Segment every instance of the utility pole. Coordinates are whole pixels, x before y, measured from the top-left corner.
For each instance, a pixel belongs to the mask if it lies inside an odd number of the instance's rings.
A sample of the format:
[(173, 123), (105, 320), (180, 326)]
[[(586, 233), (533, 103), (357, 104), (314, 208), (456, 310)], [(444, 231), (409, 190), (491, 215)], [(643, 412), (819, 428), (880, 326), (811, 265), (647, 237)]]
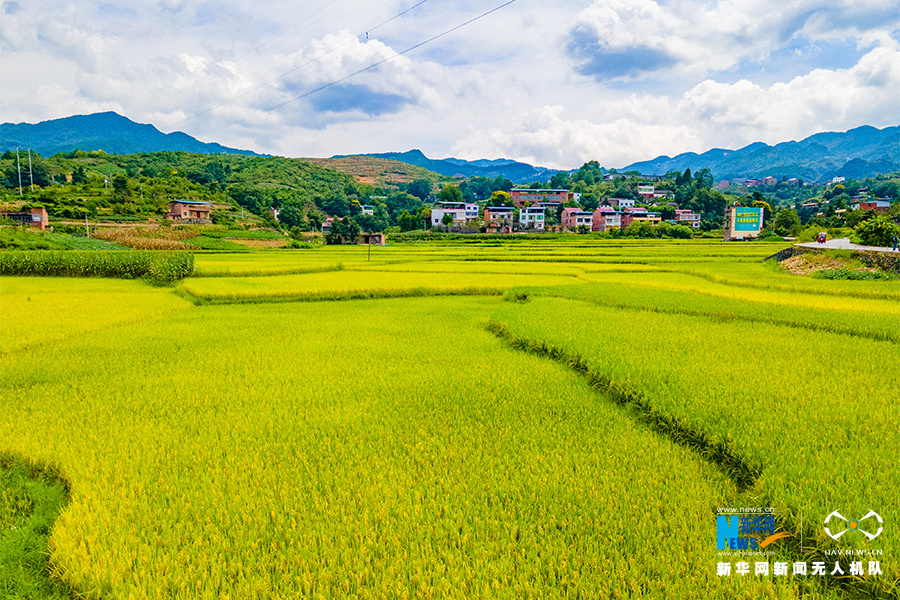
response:
[(16, 153), (17, 167), (19, 187), (20, 196), (23, 196), (22, 189), (21, 176), (21, 172), (19, 156), (19, 149), (17, 146)]
[(30, 186), (30, 190), (33, 195), (34, 190), (33, 177), (32, 163), (31, 159), (30, 148), (28, 148), (29, 170)]

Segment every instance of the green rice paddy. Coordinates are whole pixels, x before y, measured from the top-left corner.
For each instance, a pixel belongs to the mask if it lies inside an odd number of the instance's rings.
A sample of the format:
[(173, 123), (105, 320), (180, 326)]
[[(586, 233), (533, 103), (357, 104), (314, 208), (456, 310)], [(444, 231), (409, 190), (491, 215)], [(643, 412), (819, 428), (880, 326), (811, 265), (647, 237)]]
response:
[[(2, 277), (0, 456), (54, 468), (69, 487), (69, 500), (50, 529), (47, 579), (90, 598), (893, 598), (900, 589), (900, 545), (894, 525), (900, 512), (900, 374), (900, 285), (895, 281), (829, 281), (783, 275), (760, 261), (784, 246), (761, 243), (600, 241), (573, 235), (571, 239), (428, 243), (195, 255), (197, 274), (165, 289), (138, 280)], [(880, 561), (881, 575), (717, 575), (717, 562), (739, 560), (717, 554), (717, 507), (774, 507), (777, 530), (790, 535), (748, 561), (833, 563), (838, 550), (880, 551), (863, 559)], [(823, 521), (833, 509), (858, 519), (872, 509), (884, 517), (884, 532), (872, 542), (854, 532), (835, 542), (824, 534)], [(13, 512), (0, 509), (0, 549), (9, 545)], [(0, 497), (27, 507), (28, 491), (10, 483)]]

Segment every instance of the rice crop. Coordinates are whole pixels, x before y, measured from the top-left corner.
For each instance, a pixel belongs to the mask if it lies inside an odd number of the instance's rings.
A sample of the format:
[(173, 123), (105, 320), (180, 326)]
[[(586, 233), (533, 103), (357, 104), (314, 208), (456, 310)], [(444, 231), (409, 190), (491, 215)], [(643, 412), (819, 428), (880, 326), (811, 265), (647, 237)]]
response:
[[(813, 581), (720, 579), (709, 565), (707, 549), (716, 532), (712, 511), (736, 493), (728, 480), (709, 464), (632, 422), (621, 409), (598, 401), (579, 378), (555, 364), (507, 350), (482, 328), (481, 319), (499, 300), (454, 298), (332, 304), (204, 307), (121, 328), (112, 336), (88, 336), (4, 358), (6, 409), (0, 421), (0, 436), (10, 451), (59, 465), (72, 484), (72, 502), (54, 525), (52, 562), (80, 594), (143, 598), (451, 597), (472, 598), (661, 596), (682, 589), (681, 597), (796, 597), (804, 588), (820, 599), (833, 595)], [(374, 349), (371, 339), (393, 340)]]
[[(898, 511), (900, 437), (899, 312), (897, 282), (816, 280), (786, 275), (758, 262), (785, 244), (612, 240), (572, 235), (552, 239), (472, 240), (197, 255), (197, 271), (172, 289), (113, 279), (0, 277), (0, 399), (0, 453), (55, 467), (71, 485), (71, 500), (52, 527), (50, 569), (85, 598), (148, 598), (814, 598), (895, 597), (900, 580), (893, 527)], [(884, 574), (878, 577), (716, 576), (716, 507), (775, 506), (779, 527), (799, 536), (774, 545), (769, 560), (807, 560), (827, 550), (882, 548)], [(871, 508), (885, 517), (885, 533), (871, 546), (860, 539), (831, 542), (821, 523), (832, 509), (859, 516)]]
[(190, 308), (191, 304), (175, 295), (170, 288), (147, 286), (136, 282), (110, 279), (66, 278), (3, 277), (0, 281), (0, 305), (2, 309), (2, 326), (0, 330), (0, 352), (7, 353), (97, 332), (112, 332), (116, 327), (157, 317), (175, 311)]
[[(518, 285), (546, 285), (570, 283), (574, 284), (578, 281), (571, 277), (547, 275), (529, 275), (525, 276), (504, 274), (458, 273), (451, 277), (441, 273), (385, 273), (370, 271), (353, 271), (338, 271), (264, 277), (223, 277), (190, 279), (182, 283), (184, 290), (205, 301), (218, 302), (260, 302), (323, 297), (363, 297), (378, 297), (380, 291), (386, 294), (406, 291), (412, 295), (430, 295), (437, 291), (446, 294), (476, 293), (479, 289), (486, 293), (499, 294), (511, 287)], [(361, 296), (353, 296), (352, 293), (366, 293)]]
[[(720, 441), (735, 444), (736, 450), (762, 469), (757, 487), (763, 501), (782, 508), (799, 528), (799, 513), (807, 515), (805, 535), (828, 549), (836, 546), (817, 525), (839, 504), (864, 512), (877, 505), (885, 514), (897, 514), (900, 506), (895, 490), (900, 488), (900, 474), (895, 459), (900, 451), (900, 413), (894, 400), (900, 396), (900, 377), (896, 369), (866, 368), (868, 357), (878, 357), (886, 364), (900, 364), (900, 344), (757, 324), (719, 323), (697, 317), (633, 312), (564, 299), (536, 297), (495, 312), (494, 319), (507, 325), (514, 335), (540, 341), (580, 356), (611, 381), (646, 398), (656, 411), (673, 416)], [(900, 567), (894, 564), (888, 580), (900, 578)], [(893, 541), (883, 542), (889, 552), (900, 549)]]

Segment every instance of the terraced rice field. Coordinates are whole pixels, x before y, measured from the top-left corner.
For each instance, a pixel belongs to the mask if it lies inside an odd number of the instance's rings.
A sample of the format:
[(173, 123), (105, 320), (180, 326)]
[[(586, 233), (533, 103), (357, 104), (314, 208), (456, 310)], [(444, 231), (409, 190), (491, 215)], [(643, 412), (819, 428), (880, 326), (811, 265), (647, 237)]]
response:
[[(51, 575), (84, 596), (103, 598), (563, 598), (892, 598), (900, 588), (900, 545), (894, 525), (900, 512), (900, 376), (900, 286), (895, 282), (833, 282), (785, 276), (758, 262), (780, 246), (699, 242), (608, 243), (573, 236), (573, 240), (411, 244), (374, 248), (355, 247), (196, 256), (199, 273), (173, 288), (153, 288), (139, 281), (7, 277), (0, 280), (2, 362), (0, 455), (56, 467), (71, 487), (69, 502), (51, 530)], [(749, 559), (749, 575), (718, 573), (719, 563), (741, 561), (717, 553), (718, 507), (773, 507), (777, 531), (791, 534)], [(884, 532), (872, 541), (853, 531), (834, 542), (822, 528), (832, 510), (859, 518), (874, 509), (884, 520)], [(754, 562), (812, 564), (827, 560), (827, 575), (754, 575)], [(878, 561), (881, 574), (849, 575), (850, 561), (829, 552), (869, 550), (859, 561)], [(836, 560), (844, 561), (845, 576), (831, 575)]]

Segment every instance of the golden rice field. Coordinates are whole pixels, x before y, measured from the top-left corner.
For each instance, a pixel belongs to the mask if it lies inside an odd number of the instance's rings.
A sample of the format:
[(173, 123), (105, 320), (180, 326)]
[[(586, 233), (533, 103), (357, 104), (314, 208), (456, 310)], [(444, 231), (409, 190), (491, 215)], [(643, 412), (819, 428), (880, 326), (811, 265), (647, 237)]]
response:
[[(136, 280), (0, 277), (1, 454), (56, 467), (71, 487), (70, 499), (50, 531), (51, 574), (86, 598), (893, 598), (900, 589), (900, 465), (900, 285), (895, 281), (829, 281), (786, 276), (758, 261), (782, 247), (764, 244), (596, 241), (574, 236), (572, 240), (409, 244), (374, 248), (354, 247), (196, 255), (197, 275), (165, 289)], [(774, 507), (777, 530), (789, 534), (754, 562), (835, 561), (836, 550), (871, 550), (883, 573), (854, 576), (717, 574), (717, 549), (717, 507)], [(858, 518), (873, 509), (884, 518), (884, 532), (872, 542), (854, 532), (834, 542), (823, 532), (823, 521), (833, 509)]]

